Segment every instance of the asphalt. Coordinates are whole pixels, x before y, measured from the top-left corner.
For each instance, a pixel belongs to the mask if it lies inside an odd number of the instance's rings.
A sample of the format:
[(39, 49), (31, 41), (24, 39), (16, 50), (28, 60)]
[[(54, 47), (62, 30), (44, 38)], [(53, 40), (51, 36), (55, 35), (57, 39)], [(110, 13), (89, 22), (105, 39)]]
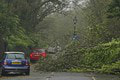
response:
[(45, 73), (43, 72), (35, 71), (33, 66), (31, 66), (31, 74), (28, 76), (20, 74), (11, 74), (1, 77), (0, 80), (120, 80), (119, 76), (113, 75), (100, 74), (86, 73), (72, 73), (68, 72), (70, 73), (66, 72), (49, 72)]
[(11, 74), (13, 75), (7, 75), (1, 78), (0, 80), (94, 80), (92, 78), (89, 74), (77, 73), (66, 73), (62, 72), (61, 74), (61, 72), (57, 73), (53, 72), (49, 73), (43, 73), (37, 72), (33, 72), (33, 74), (32, 72), (30, 76), (21, 75), (17, 75)]

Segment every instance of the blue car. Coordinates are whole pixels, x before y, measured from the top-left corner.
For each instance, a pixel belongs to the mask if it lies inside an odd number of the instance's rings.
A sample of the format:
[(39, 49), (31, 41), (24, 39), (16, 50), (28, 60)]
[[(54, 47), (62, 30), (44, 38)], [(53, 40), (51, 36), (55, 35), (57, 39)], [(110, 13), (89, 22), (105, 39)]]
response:
[(28, 60), (26, 58), (25, 54), (22, 52), (5, 52), (1, 54), (0, 55), (0, 76), (3, 75), (7, 74), (8, 73), (25, 73), (27, 75), (31, 74), (30, 73), (30, 64)]

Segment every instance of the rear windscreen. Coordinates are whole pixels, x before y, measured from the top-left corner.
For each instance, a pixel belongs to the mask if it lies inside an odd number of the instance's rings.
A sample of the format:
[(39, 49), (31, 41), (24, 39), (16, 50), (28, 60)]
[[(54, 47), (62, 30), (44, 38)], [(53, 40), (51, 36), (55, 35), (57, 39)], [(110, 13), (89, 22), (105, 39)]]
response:
[(37, 49), (32, 52), (37, 52), (42, 53), (46, 51), (43, 49)]
[(9, 53), (11, 54), (7, 54), (7, 59), (25, 59), (25, 58), (24, 54), (14, 54), (16, 53), (13, 54)]

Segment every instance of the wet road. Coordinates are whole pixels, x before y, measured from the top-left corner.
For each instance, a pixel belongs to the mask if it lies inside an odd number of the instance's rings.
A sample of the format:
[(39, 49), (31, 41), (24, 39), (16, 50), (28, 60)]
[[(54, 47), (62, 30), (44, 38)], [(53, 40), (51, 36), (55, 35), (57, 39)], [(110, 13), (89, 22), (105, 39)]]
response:
[(16, 75), (8, 75), (1, 78), (0, 80), (92, 80), (92, 77), (88, 74), (84, 74), (80, 73), (82, 74), (78, 73), (53, 73), (55, 72), (47, 73), (41, 73), (37, 72), (37, 74), (35, 71), (33, 74), (32, 72), (30, 76)]
[(33, 67), (31, 70), (31, 72), (30, 76), (20, 75), (7, 75), (3, 77), (0, 78), (0, 80), (120, 80), (119, 76), (111, 75), (96, 74), (84, 73), (72, 73), (60, 72), (56, 72), (46, 73), (38, 72), (34, 71)]

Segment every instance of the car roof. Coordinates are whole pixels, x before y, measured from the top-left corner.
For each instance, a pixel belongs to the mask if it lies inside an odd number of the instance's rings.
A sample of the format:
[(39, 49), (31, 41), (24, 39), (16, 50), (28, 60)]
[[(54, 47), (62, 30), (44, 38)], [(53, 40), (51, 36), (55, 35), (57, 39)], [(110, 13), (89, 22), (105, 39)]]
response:
[(15, 53), (20, 54), (24, 54), (24, 52), (5, 52), (3, 53), (10, 54), (8, 53), (17, 54)]

